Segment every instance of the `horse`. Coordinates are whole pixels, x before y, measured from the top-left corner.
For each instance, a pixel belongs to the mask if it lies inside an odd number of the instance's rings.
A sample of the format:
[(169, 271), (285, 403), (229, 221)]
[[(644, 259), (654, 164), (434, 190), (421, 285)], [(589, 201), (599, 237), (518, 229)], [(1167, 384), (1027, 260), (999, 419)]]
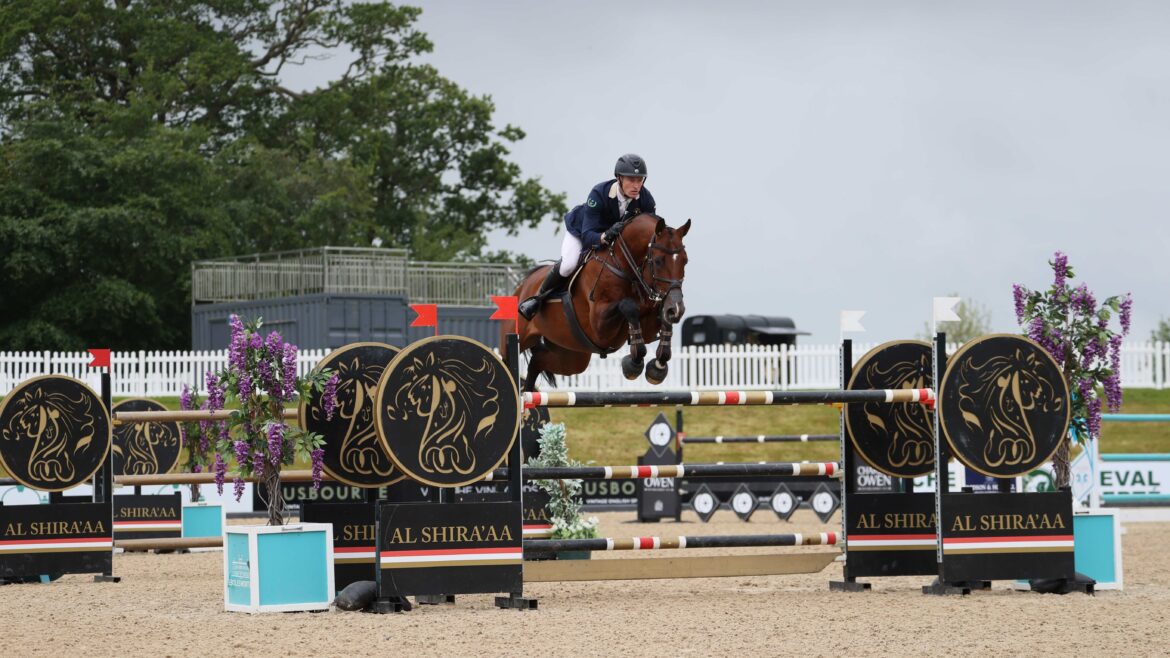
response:
[[(609, 245), (589, 252), (562, 294), (548, 297), (531, 321), (519, 317), (519, 350), (531, 352), (524, 391), (536, 391), (536, 380), (542, 373), (551, 386), (555, 386), (555, 375), (573, 375), (585, 371), (593, 354), (608, 355), (628, 342), (631, 352), (621, 359), (624, 377), (633, 381), (645, 371), (646, 381), (658, 385), (667, 377), (673, 325), (681, 321), (685, 311), (682, 288), (687, 257), (683, 240), (692, 225), (690, 220), (677, 229), (668, 226), (663, 218), (645, 212), (625, 221), (617, 238)], [(553, 264), (533, 268), (517, 287), (514, 294), (523, 299), (536, 293)], [(647, 365), (644, 360), (647, 353), (646, 342), (660, 341), (654, 359)], [(507, 327), (501, 327), (500, 353), (504, 355)]]

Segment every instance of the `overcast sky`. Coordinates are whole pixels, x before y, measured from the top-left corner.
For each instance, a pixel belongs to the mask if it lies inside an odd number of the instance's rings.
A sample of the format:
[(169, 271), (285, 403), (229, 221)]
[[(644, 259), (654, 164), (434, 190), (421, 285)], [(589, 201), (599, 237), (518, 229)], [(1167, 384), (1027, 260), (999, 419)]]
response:
[[(1170, 190), (1170, 2), (588, 2), (448, 0), (424, 3), (419, 25), (436, 46), (426, 60), (471, 92), (493, 97), (498, 125), (513, 123), (528, 132), (512, 153), (525, 172), (579, 204), (592, 185), (610, 176), (615, 157), (630, 150), (646, 158), (659, 213), (675, 226), (693, 217), (685, 293), (688, 314), (730, 313), (792, 316), (813, 342), (835, 342), (839, 309), (866, 310), (864, 341), (914, 337), (929, 318), (932, 297), (958, 293), (990, 308), (994, 330), (1015, 331), (1010, 284), (1047, 287), (1052, 252), (1064, 249), (1078, 274), (1099, 296), (1133, 292), (1136, 336), (1144, 340), (1160, 316), (1170, 315), (1168, 202)], [(543, 259), (557, 257), (560, 239), (552, 225), (517, 239), (500, 236), (492, 244)]]

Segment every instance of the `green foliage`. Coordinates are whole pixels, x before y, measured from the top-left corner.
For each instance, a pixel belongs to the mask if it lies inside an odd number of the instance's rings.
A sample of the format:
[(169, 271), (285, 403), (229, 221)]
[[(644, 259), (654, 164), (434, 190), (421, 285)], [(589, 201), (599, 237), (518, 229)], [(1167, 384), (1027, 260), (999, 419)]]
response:
[(1170, 342), (1170, 318), (1161, 318), (1156, 326), (1154, 330), (1152, 330), (1150, 340), (1155, 341)]
[[(326, 245), (367, 246), (378, 237), (386, 247), (404, 247), (423, 260), (503, 260), (508, 254), (484, 254), (487, 234), (496, 229), (513, 233), (565, 212), (565, 202), (507, 160), (508, 145), (525, 137), (519, 128), (493, 125), (491, 98), (474, 96), (415, 59), (433, 46), (413, 25), (421, 10), (378, 2), (238, 0), (67, 0), (0, 4), (0, 343), (9, 349), (171, 348), (189, 345), (189, 264), (199, 258)], [(344, 72), (320, 88), (298, 92), (287, 85), (305, 59), (343, 54)]]
[[(954, 310), (961, 320), (957, 322), (939, 322), (938, 330), (946, 333), (947, 342), (965, 343), (975, 338), (991, 333), (991, 317), (990, 308), (975, 300), (963, 297), (956, 292), (949, 296), (961, 298)], [(919, 335), (920, 339), (928, 341), (932, 339), (930, 324), (925, 323), (923, 332)]]
[[(593, 538), (598, 536), (597, 529), (598, 520), (596, 517), (582, 518), (580, 514), (582, 486), (582, 479), (574, 480), (536, 480), (535, 484), (548, 493), (550, 497), (548, 509), (552, 523), (552, 538), (563, 539)], [(565, 425), (561, 423), (548, 423), (540, 429), (540, 455), (528, 459), (528, 465), (534, 467), (559, 467), (582, 466), (581, 462), (571, 459), (568, 455), (568, 450), (565, 438)]]

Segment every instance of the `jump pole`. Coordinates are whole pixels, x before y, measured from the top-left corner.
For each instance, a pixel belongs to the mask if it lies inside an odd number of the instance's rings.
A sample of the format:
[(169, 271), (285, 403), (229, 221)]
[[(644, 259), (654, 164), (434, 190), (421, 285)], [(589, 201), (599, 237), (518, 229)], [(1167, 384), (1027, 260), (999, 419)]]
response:
[(613, 551), (757, 547), (837, 545), (839, 533), (831, 533), (760, 535), (707, 536), (651, 537), (572, 539), (536, 540), (524, 540), (524, 546), (526, 550), (559, 552), (570, 551)]
[(935, 392), (931, 389), (887, 389), (883, 390), (777, 391), (678, 391), (644, 392), (615, 391), (607, 392), (525, 392), (522, 397), (525, 408), (539, 407), (600, 407), (629, 406), (646, 407), (672, 405), (693, 406), (747, 406), (850, 403), (920, 403), (932, 405), (935, 399)]
[(686, 557), (661, 557), (617, 559), (532, 561), (524, 563), (524, 582), (600, 581), (760, 576), (819, 573), (840, 555), (839, 551), (820, 551), (811, 553)]
[[(236, 410), (223, 409), (225, 410), (191, 410), (159, 411), (132, 411), (116, 412), (112, 413), (114, 425), (151, 422), (184, 422), (207, 421), (229, 421)], [(284, 418), (291, 420), (299, 419), (299, 410), (294, 408), (284, 410)]]
[(679, 440), (682, 445), (701, 444), (727, 444), (750, 443), (772, 443), (838, 441), (841, 437), (837, 434), (801, 434), (799, 435), (767, 435), (745, 436), (731, 436), (693, 437), (688, 436)]
[[(661, 477), (702, 477), (803, 476), (823, 476), (840, 477), (841, 470), (837, 462), (801, 463), (750, 463), (651, 465), (564, 467), (523, 467), (522, 472), (524, 480), (607, 479), (637, 479)], [(483, 481), (502, 481), (509, 477), (509, 468), (495, 469)]]
[[(523, 540), (524, 550), (547, 552), (580, 551), (598, 552), (603, 551), (635, 551), (683, 549), (762, 547), (823, 546), (836, 546), (839, 542), (839, 533), (816, 533), (808, 534), (797, 533), (773, 535), (649, 537), (607, 538), (563, 540)], [(222, 536), (208, 537), (141, 539), (117, 540), (114, 547), (128, 550), (169, 550), (222, 547)]]

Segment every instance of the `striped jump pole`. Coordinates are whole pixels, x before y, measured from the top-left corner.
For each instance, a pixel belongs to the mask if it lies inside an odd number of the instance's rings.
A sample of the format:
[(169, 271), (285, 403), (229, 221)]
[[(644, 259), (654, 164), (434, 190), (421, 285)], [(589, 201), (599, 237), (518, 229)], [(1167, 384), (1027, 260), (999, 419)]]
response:
[(723, 536), (636, 537), (626, 538), (560, 539), (550, 540), (525, 540), (523, 544), (526, 550), (539, 551), (625, 551), (676, 549), (723, 548), (837, 545), (839, 533), (829, 533)]
[[(581, 479), (598, 480), (625, 479), (701, 477), (806, 476), (825, 476), (840, 477), (841, 471), (837, 462), (790, 463), (777, 462), (773, 463), (743, 463), (701, 464), (609, 466), (559, 467), (523, 467), (522, 473), (525, 480), (556, 480)], [(507, 479), (509, 472), (507, 468), (493, 470), (484, 481), (501, 481)]]
[(840, 438), (838, 434), (801, 434), (799, 435), (767, 435), (745, 436), (724, 436), (720, 435), (711, 437), (694, 437), (688, 436), (680, 438), (680, 442), (684, 445), (693, 444), (723, 444), (746, 443), (769, 443), (802, 442), (836, 441)]
[(856, 403), (920, 403), (932, 405), (936, 396), (932, 389), (883, 389), (877, 390), (781, 391), (673, 391), (651, 392), (614, 391), (606, 392), (524, 392), (523, 397), (525, 407), (602, 407), (625, 406), (647, 407), (671, 405), (692, 406), (778, 405)]
[[(113, 477), (116, 485), (123, 486), (177, 485), (200, 484), (211, 484), (215, 482), (215, 472), (202, 472), (200, 473), (170, 473), (139, 475), (121, 475)], [(312, 470), (302, 469), (297, 470), (285, 470), (281, 472), (281, 482), (312, 482)], [(323, 482), (329, 482), (336, 481), (327, 473), (323, 473), (319, 476)], [(254, 482), (258, 480), (254, 477), (246, 477), (245, 481)]]
[[(207, 421), (229, 421), (235, 410), (225, 409), (220, 410), (130, 411), (113, 412), (113, 420), (115, 425), (152, 422), (184, 422)], [(284, 411), (284, 418), (294, 420), (299, 419), (299, 412), (297, 408), (289, 408)]]

